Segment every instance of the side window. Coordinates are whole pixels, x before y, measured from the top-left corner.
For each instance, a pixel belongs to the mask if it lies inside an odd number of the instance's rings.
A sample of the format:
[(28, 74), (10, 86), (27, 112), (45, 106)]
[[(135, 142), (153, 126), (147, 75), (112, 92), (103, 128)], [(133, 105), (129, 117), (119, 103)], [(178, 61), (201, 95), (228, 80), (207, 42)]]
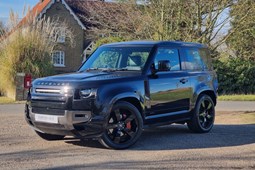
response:
[(158, 48), (157, 53), (154, 60), (156, 70), (157, 68), (158, 70), (158, 62), (161, 60), (169, 60), (170, 62), (170, 67), (171, 65), (170, 71), (176, 70), (180, 70), (180, 61), (179, 56), (178, 49), (161, 48)]
[(184, 63), (186, 70), (194, 70), (198, 71), (206, 69), (206, 66), (203, 60), (202, 59), (202, 58), (198, 49), (184, 49), (185, 53), (185, 59)]
[(129, 55), (127, 59), (127, 68), (131, 69), (140, 70), (142, 69), (145, 63), (146, 62), (149, 55), (149, 52), (133, 52), (130, 54)]
[(204, 61), (205, 65), (205, 69), (212, 70), (213, 69), (212, 65), (212, 61), (209, 51), (206, 49), (201, 49), (199, 50), (200, 56), (201, 56), (203, 61)]

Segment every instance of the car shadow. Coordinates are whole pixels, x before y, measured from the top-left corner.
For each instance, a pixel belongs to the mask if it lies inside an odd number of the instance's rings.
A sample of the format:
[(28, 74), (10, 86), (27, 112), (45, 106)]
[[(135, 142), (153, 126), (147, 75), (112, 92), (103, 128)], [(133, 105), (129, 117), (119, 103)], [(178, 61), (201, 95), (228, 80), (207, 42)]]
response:
[[(244, 124), (232, 125), (216, 124), (210, 132), (201, 134), (197, 133), (193, 133), (184, 125), (172, 125), (164, 126), (160, 127), (146, 128), (136, 144), (129, 148), (131, 150), (173, 150), (186, 149), (207, 148), (224, 147), (237, 146), (255, 143), (255, 124)], [(98, 141), (92, 140), (85, 140), (73, 139), (69, 138), (71, 139), (65, 140), (66, 143), (80, 146), (87, 147), (104, 148)]]
[(64, 141), (65, 139), (65, 143), (75, 145), (77, 146), (88, 147), (94, 148), (107, 149), (101, 145), (97, 140), (90, 139), (86, 139), (70, 138), (65, 138)]

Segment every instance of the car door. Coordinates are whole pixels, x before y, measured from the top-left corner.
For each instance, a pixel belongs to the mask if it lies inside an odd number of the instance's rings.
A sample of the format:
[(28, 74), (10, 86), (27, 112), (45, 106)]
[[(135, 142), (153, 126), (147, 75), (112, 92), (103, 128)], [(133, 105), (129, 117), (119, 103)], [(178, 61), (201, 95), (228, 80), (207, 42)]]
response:
[(189, 78), (186, 71), (183, 71), (182, 69), (179, 52), (178, 48), (163, 47), (159, 47), (155, 55), (154, 60), (155, 69), (158, 70), (158, 62), (164, 60), (168, 60), (170, 63), (170, 71), (158, 72), (153, 76), (149, 76), (150, 101), (150, 115), (163, 114), (167, 114), (175, 112), (184, 111), (188, 111), (191, 97), (192, 91), (190, 84)]

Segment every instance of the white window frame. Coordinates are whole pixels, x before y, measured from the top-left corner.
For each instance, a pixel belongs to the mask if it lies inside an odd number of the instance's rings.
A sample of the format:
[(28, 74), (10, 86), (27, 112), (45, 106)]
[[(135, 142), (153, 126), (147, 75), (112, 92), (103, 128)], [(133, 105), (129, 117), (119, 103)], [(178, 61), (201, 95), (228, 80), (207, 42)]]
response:
[[(54, 66), (57, 67), (65, 67), (65, 52), (63, 51), (53, 51), (52, 54), (52, 61)], [(59, 57), (59, 63), (54, 63), (54, 55), (58, 55), (58, 54), (60, 55), (56, 57)]]
[(66, 38), (66, 35), (65, 28), (63, 28), (59, 27), (58, 29), (57, 27), (57, 42), (60, 43), (64, 43)]

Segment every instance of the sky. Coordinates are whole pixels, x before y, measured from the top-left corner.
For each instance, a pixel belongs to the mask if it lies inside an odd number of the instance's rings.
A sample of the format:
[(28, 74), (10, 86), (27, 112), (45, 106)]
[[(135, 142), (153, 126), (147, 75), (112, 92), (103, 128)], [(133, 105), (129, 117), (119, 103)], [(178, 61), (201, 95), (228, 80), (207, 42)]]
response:
[[(28, 8), (29, 7), (31, 8), (37, 4), (40, 0), (0, 0), (0, 21), (3, 21), (1, 22), (6, 23), (8, 19), (10, 10), (12, 9), (13, 11), (17, 13), (20, 19), (23, 18), (24, 14), (23, 13), (24, 9)], [(218, 21), (219, 22), (223, 20), (228, 16), (229, 10), (230, 9), (226, 9), (221, 16)], [(224, 28), (223, 28), (221, 32), (224, 34), (228, 31), (230, 27), (229, 23), (227, 23)], [(113, 0), (109, 0), (107, 1), (111, 1)]]
[(32, 8), (33, 6), (39, 2), (39, 0), (0, 0), (0, 20), (4, 22), (6, 22), (8, 19), (10, 10), (12, 9), (13, 11), (18, 13), (19, 18), (22, 18), (23, 14), (23, 11), (25, 7), (28, 8), (28, 7)]

